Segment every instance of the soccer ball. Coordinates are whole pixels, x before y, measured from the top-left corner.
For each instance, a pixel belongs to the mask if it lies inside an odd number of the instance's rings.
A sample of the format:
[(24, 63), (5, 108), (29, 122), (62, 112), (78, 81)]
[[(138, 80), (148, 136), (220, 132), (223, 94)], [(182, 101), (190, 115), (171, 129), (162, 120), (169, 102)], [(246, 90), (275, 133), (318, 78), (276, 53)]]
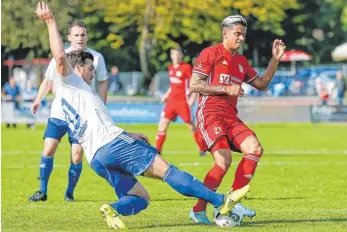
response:
[(224, 228), (233, 227), (238, 227), (241, 225), (244, 215), (242, 210), (233, 208), (231, 212), (227, 215), (223, 215), (219, 214), (218, 210), (215, 209), (214, 212), (214, 220), (216, 224), (220, 227)]

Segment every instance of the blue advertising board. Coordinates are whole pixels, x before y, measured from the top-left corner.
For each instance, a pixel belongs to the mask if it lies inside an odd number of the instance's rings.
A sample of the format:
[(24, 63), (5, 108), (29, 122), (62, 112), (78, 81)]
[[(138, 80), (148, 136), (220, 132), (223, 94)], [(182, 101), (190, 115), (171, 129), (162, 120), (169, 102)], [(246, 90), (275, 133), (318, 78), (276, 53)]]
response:
[[(156, 103), (108, 103), (107, 107), (111, 115), (116, 123), (158, 123), (160, 119), (161, 114), (164, 104)], [(193, 118), (195, 118), (195, 113), (198, 105), (194, 105), (192, 109)], [(181, 123), (183, 122), (178, 116), (177, 123)]]

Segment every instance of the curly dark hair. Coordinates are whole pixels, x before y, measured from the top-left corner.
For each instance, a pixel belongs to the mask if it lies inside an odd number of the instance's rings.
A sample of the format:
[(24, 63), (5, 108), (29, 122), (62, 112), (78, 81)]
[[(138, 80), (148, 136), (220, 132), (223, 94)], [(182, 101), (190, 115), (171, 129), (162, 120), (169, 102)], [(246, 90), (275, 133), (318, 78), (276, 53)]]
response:
[(76, 65), (84, 66), (86, 63), (85, 64), (86, 59), (92, 59), (90, 60), (94, 61), (94, 58), (92, 54), (88, 52), (85, 52), (81, 50), (74, 50), (76, 51), (72, 51), (66, 54), (67, 55), (67, 59), (73, 69), (74, 69)]

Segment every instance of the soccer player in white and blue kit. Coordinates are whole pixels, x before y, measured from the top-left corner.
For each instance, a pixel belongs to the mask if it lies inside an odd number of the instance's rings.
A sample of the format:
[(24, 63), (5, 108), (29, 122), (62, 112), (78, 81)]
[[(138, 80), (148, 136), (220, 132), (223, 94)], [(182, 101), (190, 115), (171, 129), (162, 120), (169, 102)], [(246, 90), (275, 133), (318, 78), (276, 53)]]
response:
[(113, 120), (102, 100), (96, 95), (90, 86), (91, 81), (95, 75), (94, 70), (93, 57), (91, 53), (82, 51), (74, 51), (67, 54), (65, 53), (59, 31), (53, 15), (44, 2), (39, 2), (36, 12), (39, 18), (45, 21), (48, 28), (51, 52), (56, 61), (56, 68), (61, 86), (58, 90), (61, 95), (61, 105), (70, 129), (83, 147), (86, 158), (93, 170), (107, 181), (114, 189), (119, 199), (116, 203), (102, 205), (100, 210), (110, 228), (126, 228), (120, 216), (134, 215), (147, 208), (149, 201), (148, 193), (134, 176), (141, 175), (161, 179), (178, 192), (184, 195), (203, 199), (209, 202), (222, 214), (228, 214), (237, 202), (244, 198), (249, 190), (249, 185), (225, 195), (216, 193), (206, 187), (198, 180), (191, 175), (178, 169), (174, 165), (170, 165), (158, 155), (158, 151), (149, 145), (148, 138), (142, 134), (130, 133), (114, 125)]
[[(65, 201), (74, 201), (74, 190), (82, 171), (82, 161), (83, 151), (82, 147), (69, 129), (68, 125), (65, 120), (65, 116), (60, 106), (61, 96), (58, 90), (60, 85), (59, 78), (56, 74), (56, 63), (54, 59), (51, 60), (45, 75), (46, 77), (42, 83), (38, 94), (35, 101), (32, 106), (32, 112), (36, 113), (40, 105), (42, 100), (47, 94), (53, 83), (56, 90), (56, 95), (52, 104), (50, 117), (48, 121), (44, 137), (44, 147), (40, 161), (40, 189), (29, 198), (29, 201), (43, 201), (47, 200), (48, 181), (53, 168), (53, 164), (55, 152), (62, 137), (67, 133), (71, 147), (71, 161), (68, 173), (68, 185), (65, 194)], [(65, 49), (66, 53), (76, 50), (83, 50), (89, 52), (93, 55), (96, 77), (91, 84), (94, 90), (98, 92), (103, 101), (106, 102), (107, 90), (107, 80), (108, 76), (103, 56), (99, 53), (91, 49), (86, 47), (88, 39), (86, 25), (82, 22), (78, 21), (70, 24), (68, 30), (68, 39), (71, 43), (69, 48)], [(99, 88), (95, 88), (97, 83)]]

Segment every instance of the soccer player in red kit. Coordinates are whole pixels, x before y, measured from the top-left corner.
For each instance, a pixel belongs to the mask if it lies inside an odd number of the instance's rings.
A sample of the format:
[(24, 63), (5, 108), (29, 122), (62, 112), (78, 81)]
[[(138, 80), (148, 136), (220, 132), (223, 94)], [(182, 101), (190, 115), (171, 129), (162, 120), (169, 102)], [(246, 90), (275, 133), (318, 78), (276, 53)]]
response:
[[(170, 79), (170, 87), (166, 93), (161, 100), (166, 103), (162, 113), (160, 121), (158, 126), (158, 130), (156, 138), (156, 146), (157, 150), (161, 153), (163, 144), (166, 138), (166, 132), (169, 125), (171, 121), (175, 121), (178, 115), (187, 125), (194, 135), (195, 141), (199, 144), (197, 140), (197, 132), (196, 127), (192, 120), (191, 107), (196, 100), (198, 94), (189, 94), (189, 83), (192, 73), (192, 67), (190, 64), (182, 62), (183, 56), (182, 50), (178, 47), (170, 49), (170, 55), (173, 63), (168, 66), (169, 77)], [(206, 154), (201, 147), (200, 152), (201, 157)]]
[[(199, 94), (199, 106), (197, 111), (198, 129), (198, 138), (200, 145), (212, 153), (215, 163), (204, 179), (204, 184), (209, 188), (215, 190), (218, 188), (232, 161), (231, 154), (231, 150), (241, 152), (244, 154), (236, 170), (234, 181), (231, 187), (234, 191), (241, 188), (250, 182), (255, 172), (259, 160), (263, 153), (263, 149), (259, 141), (254, 132), (250, 129), (238, 118), (236, 105), (238, 98), (244, 96), (244, 91), (240, 85), (244, 82), (251, 85), (259, 90), (266, 90), (272, 79), (286, 47), (281, 40), (274, 40), (272, 48), (272, 57), (266, 70), (261, 77), (249, 64), (247, 58), (237, 52), (245, 40), (247, 25), (247, 21), (240, 15), (226, 17), (222, 23), (222, 34), (223, 40), (220, 44), (206, 48), (200, 54), (196, 61), (193, 71), (192, 78), (190, 84), (190, 91)], [(199, 200), (190, 213), (190, 218), (195, 222), (199, 224), (211, 224), (206, 214), (206, 201)], [(246, 216), (252, 217), (255, 216), (255, 211), (249, 209), (240, 203), (234, 207), (241, 208)]]

